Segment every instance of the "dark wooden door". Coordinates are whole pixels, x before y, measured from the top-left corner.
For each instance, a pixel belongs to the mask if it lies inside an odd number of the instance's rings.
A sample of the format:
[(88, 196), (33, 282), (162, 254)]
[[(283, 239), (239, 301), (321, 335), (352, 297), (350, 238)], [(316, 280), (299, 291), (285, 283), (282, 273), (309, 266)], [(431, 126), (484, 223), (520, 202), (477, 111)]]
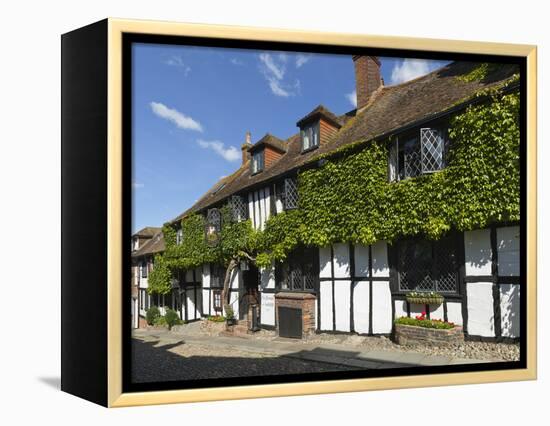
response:
[(302, 310), (298, 308), (282, 307), (278, 307), (278, 318), (279, 336), (283, 337), (292, 338), (302, 338)]
[(239, 319), (243, 320), (247, 318), (249, 306), (252, 304), (259, 304), (259, 294), (258, 290), (259, 284), (259, 271), (257, 267), (253, 265), (249, 265), (249, 270), (242, 272), (243, 276), (243, 291), (239, 306)]

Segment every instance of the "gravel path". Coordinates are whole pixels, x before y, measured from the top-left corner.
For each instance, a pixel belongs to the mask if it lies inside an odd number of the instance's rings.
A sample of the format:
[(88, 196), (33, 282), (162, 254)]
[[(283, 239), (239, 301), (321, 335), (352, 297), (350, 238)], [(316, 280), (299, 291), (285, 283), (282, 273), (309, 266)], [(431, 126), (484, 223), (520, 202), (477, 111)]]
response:
[(180, 339), (161, 343), (156, 339), (142, 339), (134, 338), (132, 348), (132, 378), (134, 382), (168, 381), (231, 377), (257, 376), (353, 370), (356, 368), (331, 364), (280, 357), (270, 354), (237, 350), (233, 348), (223, 349), (203, 345), (182, 343)]
[[(348, 335), (337, 335), (320, 333), (301, 340), (294, 340), (298, 344), (339, 344), (355, 346), (365, 350), (400, 351), (430, 355), (446, 356), (450, 357), (494, 361), (517, 361), (520, 357), (519, 344), (479, 342), (468, 341), (460, 344), (445, 347), (427, 346), (401, 346), (394, 343), (387, 337)], [(198, 335), (207, 335), (214, 336), (219, 334), (224, 329), (224, 325), (206, 321), (201, 321), (196, 323), (183, 326), (181, 334)], [(250, 338), (270, 341), (280, 339), (274, 331), (262, 330)]]

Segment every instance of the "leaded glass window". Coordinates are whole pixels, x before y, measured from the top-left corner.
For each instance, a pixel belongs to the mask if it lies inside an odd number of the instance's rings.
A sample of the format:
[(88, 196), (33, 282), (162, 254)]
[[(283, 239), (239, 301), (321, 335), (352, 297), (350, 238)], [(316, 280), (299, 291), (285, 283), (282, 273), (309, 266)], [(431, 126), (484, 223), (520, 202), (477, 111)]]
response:
[(230, 198), (230, 206), (232, 215), (232, 219), (237, 222), (247, 219), (247, 211), (248, 213), (247, 205), (243, 197), (238, 195), (235, 195)]
[(397, 260), (399, 291), (435, 291), (443, 293), (458, 293), (459, 285), (459, 277), (458, 244), (455, 235), (450, 235), (438, 241), (431, 241), (420, 239), (402, 240), (397, 245)]
[(284, 206), (285, 210), (293, 209), (298, 208), (298, 203), (299, 199), (297, 182), (295, 178), (286, 178), (284, 181)]
[(318, 278), (318, 274), (315, 248), (300, 247), (289, 254), (284, 262), (278, 265), (276, 273), (279, 288), (286, 291), (304, 291), (311, 292), (315, 291)]
[(445, 130), (437, 128), (422, 128), (411, 132), (405, 133), (394, 138), (390, 144), (389, 149), (389, 181), (397, 181), (415, 177), (420, 175), (434, 172), (442, 169), (446, 166), (445, 161), (446, 153), (448, 146), (448, 142), (445, 136)]

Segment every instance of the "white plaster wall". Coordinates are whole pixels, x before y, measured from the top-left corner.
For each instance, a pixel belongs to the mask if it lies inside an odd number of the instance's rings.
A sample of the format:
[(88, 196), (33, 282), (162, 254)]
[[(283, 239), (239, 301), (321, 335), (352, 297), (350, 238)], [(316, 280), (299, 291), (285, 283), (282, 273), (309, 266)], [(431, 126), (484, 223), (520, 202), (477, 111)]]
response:
[(336, 330), (348, 332), (351, 331), (350, 326), (351, 300), (351, 281), (345, 280), (335, 281), (335, 290), (334, 294), (335, 300), (335, 324)]
[(230, 287), (234, 289), (240, 288), (239, 287), (239, 285), (241, 273), (240, 269), (236, 268), (234, 269), (233, 269), (230, 283)]
[(349, 248), (348, 244), (343, 243), (339, 243), (333, 245), (333, 250), (334, 260), (333, 258), (334, 276), (336, 278), (346, 278), (350, 277), (350, 265)]
[(467, 276), (488, 276), (492, 274), (491, 267), (491, 257), (492, 255), (489, 229), (484, 229), (480, 230), (468, 231), (464, 233), (465, 255), (465, 270)]
[(202, 283), (203, 287), (210, 287), (211, 282), (210, 277), (210, 264), (204, 264), (202, 270)]
[(438, 305), (431, 305), (429, 306), (430, 312), (430, 319), (433, 319), (444, 320), (444, 306), (445, 305), (442, 304)]
[(140, 279), (139, 288), (144, 288), (144, 289), (148, 288), (148, 278), (145, 278), (141, 277)]
[(248, 195), (248, 205), (249, 217), (251, 221), (253, 228), (256, 229), (256, 224), (254, 220), (254, 210), (253, 197), (252, 192), (249, 192)]
[(200, 319), (203, 313), (202, 306), (203, 296), (200, 287), (198, 287), (196, 288), (197, 308), (197, 319)]
[(467, 293), (468, 322), (467, 326), (468, 334), (478, 336), (495, 337), (494, 324), (494, 311), (493, 306), (492, 283), (488, 282), (482, 283), (466, 283)]
[(257, 199), (258, 207), (260, 214), (261, 218), (259, 226), (260, 230), (263, 230), (264, 228), (265, 221), (266, 217), (265, 200), (265, 193), (264, 189), (261, 189), (257, 191)]
[(520, 266), (519, 261), (520, 249), (519, 245), (520, 231), (518, 226), (512, 227), (497, 228), (498, 272), (498, 276), (520, 276)]
[(373, 277), (389, 277), (388, 252), (387, 247), (387, 243), (384, 241), (379, 241), (372, 245), (372, 261)]
[(395, 319), (402, 317), (406, 317), (407, 315), (407, 308), (406, 301), (402, 300), (396, 300), (394, 301), (395, 311)]
[[(264, 188), (264, 202), (265, 208), (264, 206), (265, 212), (265, 220), (267, 220), (270, 218), (271, 210), (271, 198), (270, 189), (271, 188), (268, 187)], [(264, 224), (265, 226), (265, 221)]]
[(366, 334), (369, 332), (369, 301), (370, 297), (369, 290), (369, 281), (360, 281), (355, 283), (353, 298), (354, 312), (353, 311), (354, 319), (354, 328), (356, 332)]
[(392, 304), (390, 286), (389, 281), (375, 281), (372, 283), (373, 287), (372, 291), (373, 303), (372, 301), (373, 309), (372, 319), (373, 323), (373, 333), (390, 333), (392, 329)]
[(260, 213), (259, 196), (259, 192), (255, 190), (254, 195), (254, 211), (256, 220), (255, 221), (255, 228), (260, 230), (262, 223), (260, 220)]
[(501, 328), (503, 337), (520, 337), (520, 286), (516, 284), (501, 284), (500, 289)]
[(262, 324), (274, 326), (275, 324), (275, 295), (272, 293), (261, 293), (261, 322)]
[(454, 323), (458, 325), (463, 325), (462, 308), (462, 303), (458, 302), (446, 302), (447, 308), (447, 320)]
[(187, 288), (186, 294), (187, 304), (186, 302), (187, 314), (187, 319), (190, 320), (194, 320), (195, 318), (195, 310), (194, 297), (195, 297), (193, 288)]
[(330, 247), (323, 247), (319, 249), (319, 262), (320, 278), (332, 278), (331, 271), (331, 252)]
[(209, 290), (204, 290), (203, 288), (202, 293), (202, 311), (203, 315), (212, 315), (212, 312), (210, 312), (210, 305), (209, 307), (210, 295), (211, 291)]
[(320, 320), (321, 330), (333, 330), (333, 321), (332, 298), (332, 281), (320, 281), (320, 307), (321, 313)]
[(280, 198), (276, 198), (275, 205), (277, 215), (278, 214), (282, 212), (283, 212), (283, 204), (281, 199)]
[(367, 246), (361, 245), (356, 245), (354, 248), (354, 258), (355, 276), (360, 277), (369, 277), (369, 250)]
[(259, 273), (260, 271), (260, 287), (262, 290), (265, 289), (274, 289), (275, 287), (275, 269), (276, 268), (273, 267), (269, 268), (260, 268)]
[(236, 291), (232, 291), (230, 297), (230, 303), (232, 306), (234, 311), (235, 317), (236, 318), (238, 318), (239, 312), (239, 293)]

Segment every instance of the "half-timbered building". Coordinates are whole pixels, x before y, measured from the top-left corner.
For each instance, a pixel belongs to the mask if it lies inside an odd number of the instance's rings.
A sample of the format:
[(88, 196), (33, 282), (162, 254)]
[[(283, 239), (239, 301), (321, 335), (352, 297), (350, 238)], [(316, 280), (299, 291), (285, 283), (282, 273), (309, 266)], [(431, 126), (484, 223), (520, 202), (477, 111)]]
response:
[[(486, 228), (464, 232), (452, 231), (436, 242), (419, 237), (398, 239), (390, 244), (383, 240), (367, 246), (339, 242), (327, 247), (298, 247), (284, 262), (265, 269), (257, 269), (251, 263), (235, 269), (232, 276), (230, 301), (240, 319), (247, 319), (254, 305), (260, 327), (277, 330), (281, 336), (297, 337), (314, 332), (333, 332), (383, 335), (391, 333), (394, 319), (403, 316), (414, 316), (425, 310), (430, 318), (447, 320), (463, 326), (467, 337), (488, 339), (516, 339), (519, 335), (519, 297), (520, 293), (519, 228), (517, 223), (495, 223)], [(400, 85), (384, 86), (380, 72), (380, 60), (371, 56), (353, 56), (358, 108), (339, 116), (320, 105), (296, 122), (298, 132), (287, 139), (267, 134), (253, 144), (249, 132), (242, 147), (242, 164), (232, 175), (223, 178), (192, 207), (169, 223), (176, 228), (191, 213), (209, 214), (211, 210), (228, 203), (232, 206), (236, 220), (250, 220), (255, 229), (263, 230), (270, 217), (300, 207), (297, 180), (298, 173), (311, 159), (358, 141), (388, 140), (388, 182), (397, 182), (445, 169), (449, 142), (447, 129), (450, 117), (466, 108), (474, 94), (507, 81), (517, 70), (512, 66), (502, 65), (484, 80), (464, 79), (457, 83), (456, 77), (471, 72), (473, 64), (455, 62), (439, 70)], [(219, 265), (206, 264), (179, 277), (188, 290), (180, 307), (181, 317), (190, 320), (222, 313), (221, 291), (225, 270)], [(405, 296), (410, 291), (433, 291), (446, 296), (441, 305), (428, 306), (408, 303)], [(508, 90), (520, 90), (512, 84)]]

